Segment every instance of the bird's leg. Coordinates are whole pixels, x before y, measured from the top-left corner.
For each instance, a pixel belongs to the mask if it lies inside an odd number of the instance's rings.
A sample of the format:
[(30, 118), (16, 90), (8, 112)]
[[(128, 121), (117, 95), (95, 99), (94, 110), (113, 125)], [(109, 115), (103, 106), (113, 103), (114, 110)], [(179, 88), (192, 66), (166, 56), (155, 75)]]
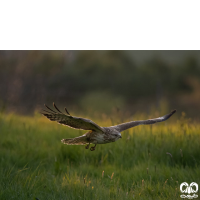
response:
[(86, 145), (85, 148), (86, 149), (88, 149), (90, 145), (90, 143)]
[(95, 146), (91, 147), (90, 150), (93, 151), (94, 151), (96, 147), (96, 143)]

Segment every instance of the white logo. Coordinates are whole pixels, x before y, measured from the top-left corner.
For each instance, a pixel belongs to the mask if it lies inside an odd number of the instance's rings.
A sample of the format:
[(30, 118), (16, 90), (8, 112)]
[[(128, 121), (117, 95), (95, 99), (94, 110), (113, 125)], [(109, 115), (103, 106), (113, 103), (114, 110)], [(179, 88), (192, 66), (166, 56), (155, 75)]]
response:
[(189, 194), (193, 193), (197, 193), (198, 191), (198, 184), (194, 182), (193, 181), (190, 185), (186, 182), (182, 182), (184, 183), (181, 183), (180, 187), (180, 191), (183, 193), (188, 193), (188, 195), (183, 195), (185, 194), (180, 195), (181, 198), (186, 198), (191, 199), (196, 198), (199, 196), (195, 194), (191, 195)]

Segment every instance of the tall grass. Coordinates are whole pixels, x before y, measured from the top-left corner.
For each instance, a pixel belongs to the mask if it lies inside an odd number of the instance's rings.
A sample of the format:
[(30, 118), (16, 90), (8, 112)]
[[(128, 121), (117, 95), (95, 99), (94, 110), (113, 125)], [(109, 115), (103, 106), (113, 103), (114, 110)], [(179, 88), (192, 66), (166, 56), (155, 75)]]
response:
[[(116, 142), (97, 146), (94, 152), (85, 149), (84, 146), (66, 146), (59, 141), (64, 138), (76, 137), (84, 133), (84, 131), (74, 130), (49, 121), (43, 117), (37, 115), (33, 117), (26, 117), (14, 115), (0, 115), (0, 175), (1, 179), (0, 184), (0, 199), (98, 199), (180, 199), (179, 185), (183, 182), (195, 182), (200, 184), (200, 125), (194, 124), (187, 120), (183, 114), (181, 120), (171, 123), (173, 120), (150, 126), (139, 126), (122, 132), (122, 139)], [(112, 122), (109, 118), (98, 122), (101, 126), (110, 126)]]

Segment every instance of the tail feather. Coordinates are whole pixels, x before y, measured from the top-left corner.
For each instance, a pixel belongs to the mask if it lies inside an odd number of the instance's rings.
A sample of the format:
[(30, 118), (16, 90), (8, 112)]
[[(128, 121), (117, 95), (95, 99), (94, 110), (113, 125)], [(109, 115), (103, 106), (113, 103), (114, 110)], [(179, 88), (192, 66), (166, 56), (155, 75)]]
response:
[(83, 145), (88, 143), (87, 138), (86, 136), (82, 136), (74, 138), (62, 139), (61, 142), (68, 145)]
[(62, 139), (61, 142), (65, 144), (68, 144), (69, 142), (73, 140), (74, 139)]

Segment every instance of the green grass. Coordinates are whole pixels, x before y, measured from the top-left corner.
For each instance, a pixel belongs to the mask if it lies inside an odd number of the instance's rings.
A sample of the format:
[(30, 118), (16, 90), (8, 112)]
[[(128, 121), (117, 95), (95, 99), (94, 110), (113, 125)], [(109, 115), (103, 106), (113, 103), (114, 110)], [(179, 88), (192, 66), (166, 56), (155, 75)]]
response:
[[(84, 146), (66, 146), (59, 141), (64, 138), (75, 137), (85, 132), (68, 128), (49, 121), (40, 116), (28, 117), (13, 115), (6, 115), (0, 114), (0, 199), (33, 199), (45, 200), (62, 199), (86, 199), (104, 200), (111, 199), (171, 199), (180, 199), (180, 192), (179, 187), (181, 182), (197, 182), (200, 186), (200, 126), (189, 121), (183, 118), (179, 121), (173, 124), (169, 123), (173, 120), (151, 126), (138, 126), (122, 133), (122, 138), (116, 142), (97, 146), (94, 152), (85, 149)], [(108, 119), (98, 123), (103, 126), (107, 126), (111, 125)]]

